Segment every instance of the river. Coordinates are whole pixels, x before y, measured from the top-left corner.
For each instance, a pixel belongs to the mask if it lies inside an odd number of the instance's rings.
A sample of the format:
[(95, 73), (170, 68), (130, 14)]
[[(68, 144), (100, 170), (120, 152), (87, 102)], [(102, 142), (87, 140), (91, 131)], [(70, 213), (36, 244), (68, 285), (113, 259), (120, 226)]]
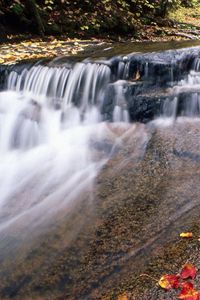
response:
[(1, 273), (0, 294), (2, 299), (115, 299), (122, 291), (126, 291), (131, 299), (171, 299), (172, 295), (166, 296), (150, 281), (139, 278), (140, 273), (148, 272), (159, 277), (164, 272), (177, 272), (178, 267), (191, 257), (191, 244), (195, 250), (191, 259), (198, 265), (198, 242), (194, 240), (189, 243), (180, 241), (179, 233), (184, 230), (192, 231), (198, 235), (199, 204), (200, 122), (200, 47), (181, 48), (187, 44), (180, 44), (177, 50), (156, 51), (156, 45), (144, 48), (144, 53), (138, 52), (136, 45), (132, 52), (129, 45), (117, 55), (114, 50), (119, 51), (118, 46), (101, 49), (101, 55), (96, 51), (87, 58), (82, 56), (74, 59), (63, 58), (33, 63), (29, 62), (12, 66), (2, 67), (0, 75), (2, 90), (0, 94), (0, 162), (1, 168), (0, 179), (0, 247)]

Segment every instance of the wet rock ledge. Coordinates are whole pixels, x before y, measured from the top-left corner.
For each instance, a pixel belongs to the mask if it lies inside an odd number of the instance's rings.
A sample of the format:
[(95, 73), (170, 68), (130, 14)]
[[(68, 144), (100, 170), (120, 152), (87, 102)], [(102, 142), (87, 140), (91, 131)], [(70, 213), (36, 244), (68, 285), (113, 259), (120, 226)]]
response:
[[(87, 300), (118, 300), (117, 296), (125, 292), (130, 300), (142, 299), (147, 300), (169, 300), (176, 299), (172, 291), (167, 293), (158, 287), (153, 279), (139, 276), (144, 273), (158, 279), (165, 273), (177, 273), (186, 261), (192, 262), (199, 268), (199, 253), (200, 247), (198, 239), (188, 240), (180, 240), (179, 233), (183, 231), (192, 231), (195, 236), (199, 236), (199, 215), (200, 211), (199, 200), (199, 188), (200, 170), (199, 166), (200, 146), (199, 121), (188, 120), (184, 122), (177, 121), (166, 129), (144, 124), (128, 125), (121, 128), (111, 124), (107, 125), (110, 132), (106, 143), (113, 144), (112, 135), (116, 136), (117, 143), (111, 157), (98, 176), (92, 194), (88, 192), (76, 199), (76, 204), (73, 208), (68, 208), (58, 218), (48, 225), (48, 231), (33, 241), (32, 237), (20, 241), (20, 235), (9, 235), (1, 242), (0, 293), (1, 299)], [(3, 246), (6, 242), (11, 246), (12, 255), (8, 252), (2, 256)]]
[[(197, 100), (193, 100), (193, 102), (198, 101), (200, 93), (199, 87), (196, 85), (197, 79), (194, 74), (200, 72), (200, 47), (182, 49), (140, 54), (132, 54), (125, 56), (116, 56), (110, 59), (104, 60), (84, 60), (84, 64), (93, 63), (107, 65), (111, 71), (111, 76), (109, 82), (104, 88), (102, 95), (101, 103), (96, 103), (101, 106), (101, 112), (104, 120), (112, 121), (115, 106), (118, 105), (124, 110), (124, 106), (128, 111), (130, 120), (134, 122), (138, 121), (146, 123), (158, 116), (165, 114), (170, 116), (173, 105), (174, 98), (177, 98), (177, 107), (174, 115), (187, 115), (193, 113), (188, 110), (187, 102), (196, 97)], [(28, 70), (35, 64), (34, 62), (24, 63), (25, 62), (10, 66), (0, 65), (0, 90), (6, 89), (6, 83), (9, 73), (14, 71), (18, 74), (22, 73), (24, 69)], [(76, 59), (62, 58), (61, 60), (36, 62), (40, 64), (54, 68), (73, 68)], [(77, 106), (77, 97), (72, 100)], [(196, 113), (198, 114), (199, 107), (196, 105)], [(190, 83), (190, 88), (187, 87)]]

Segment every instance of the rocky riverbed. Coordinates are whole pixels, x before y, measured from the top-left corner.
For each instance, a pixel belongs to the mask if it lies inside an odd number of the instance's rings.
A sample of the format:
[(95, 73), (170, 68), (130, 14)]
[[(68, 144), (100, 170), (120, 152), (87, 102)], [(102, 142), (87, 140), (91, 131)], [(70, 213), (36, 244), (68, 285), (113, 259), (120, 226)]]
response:
[[(177, 273), (186, 261), (192, 262), (199, 268), (199, 212), (200, 144), (199, 120), (181, 118), (174, 122), (169, 123), (162, 121), (152, 122), (145, 125), (140, 123), (123, 125), (109, 124), (105, 125), (107, 136), (103, 142), (95, 138), (90, 142), (96, 159), (109, 153), (109, 158), (96, 179), (94, 187), (90, 187), (85, 193), (79, 196), (74, 203), (50, 222), (44, 233), (34, 239), (29, 237), (19, 238), (17, 228), (1, 243), (0, 294), (1, 299), (111, 299), (116, 299), (125, 292), (128, 299), (146, 299), (150, 300), (177, 299), (173, 292), (166, 293), (150, 278), (140, 275), (144, 273), (158, 279), (165, 273)], [(196, 238), (187, 240), (180, 239), (179, 234), (183, 231), (192, 231)], [(3, 252), (6, 245), (13, 246), (10, 254)]]

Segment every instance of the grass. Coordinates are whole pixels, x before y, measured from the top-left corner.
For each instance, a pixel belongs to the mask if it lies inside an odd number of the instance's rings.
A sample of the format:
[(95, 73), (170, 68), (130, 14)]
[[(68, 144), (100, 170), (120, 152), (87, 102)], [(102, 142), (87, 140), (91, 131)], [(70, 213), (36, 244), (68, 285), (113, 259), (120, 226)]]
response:
[(183, 23), (187, 23), (188, 25), (192, 25), (192, 27), (200, 27), (200, 4), (199, 4), (192, 8), (186, 8), (182, 7), (170, 13), (169, 17), (173, 20), (179, 22)]

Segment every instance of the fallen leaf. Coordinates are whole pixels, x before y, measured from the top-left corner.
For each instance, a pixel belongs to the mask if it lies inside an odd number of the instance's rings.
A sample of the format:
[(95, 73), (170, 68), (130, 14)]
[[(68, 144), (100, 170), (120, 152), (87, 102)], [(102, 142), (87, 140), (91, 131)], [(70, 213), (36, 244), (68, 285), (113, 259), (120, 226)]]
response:
[(10, 60), (14, 59), (15, 57), (11, 54), (7, 54), (3, 56), (5, 57), (3, 58)]
[(141, 77), (139, 72), (138, 69), (135, 76), (135, 80), (139, 80)]
[(56, 45), (54, 43), (53, 45), (49, 45), (47, 49), (55, 49)]
[(163, 275), (160, 279), (158, 283), (162, 288), (167, 290), (171, 289), (175, 288), (173, 289), (179, 288), (180, 284), (179, 280), (180, 276), (178, 275), (173, 275), (165, 274), (167, 275)]
[(193, 288), (185, 287), (187, 288), (183, 288), (178, 296), (178, 299), (191, 300), (199, 300), (199, 292), (192, 287)]
[(185, 290), (190, 290), (194, 288), (193, 283), (185, 281), (186, 282), (182, 282), (181, 285), (182, 290), (187, 291)]
[(197, 271), (196, 267), (194, 265), (187, 263), (189, 264), (184, 265), (181, 271), (180, 275), (182, 279), (192, 278), (193, 279), (195, 278)]
[(40, 45), (37, 43), (33, 43), (35, 44), (30, 44), (30, 47), (32, 48), (36, 48)]
[(190, 238), (193, 237), (193, 233), (191, 232), (184, 232), (180, 234), (180, 237), (186, 238)]
[(117, 296), (117, 300), (128, 300), (128, 297), (126, 293), (124, 293), (122, 294)]

